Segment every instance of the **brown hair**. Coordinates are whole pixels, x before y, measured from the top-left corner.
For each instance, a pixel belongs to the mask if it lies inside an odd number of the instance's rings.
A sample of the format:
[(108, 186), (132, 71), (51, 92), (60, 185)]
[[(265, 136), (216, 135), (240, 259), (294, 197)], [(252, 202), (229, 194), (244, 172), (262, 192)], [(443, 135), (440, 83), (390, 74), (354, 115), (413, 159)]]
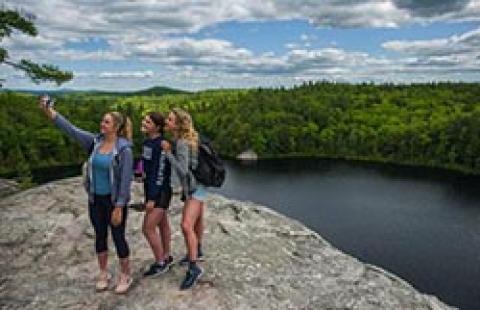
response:
[(165, 117), (159, 112), (150, 112), (146, 114), (151, 120), (158, 128), (158, 132), (163, 135), (164, 131), (165, 123)]
[(182, 109), (178, 108), (174, 108), (170, 111), (175, 114), (177, 127), (175, 134), (176, 138), (185, 139), (190, 146), (195, 150), (199, 149), (198, 148), (198, 134), (194, 128), (192, 119), (189, 113)]
[(121, 137), (126, 138), (126, 139), (131, 141), (132, 139), (132, 125), (131, 121), (129, 117), (123, 115), (122, 113), (114, 111), (115, 112), (108, 112), (107, 114), (111, 116), (116, 127), (118, 136)]

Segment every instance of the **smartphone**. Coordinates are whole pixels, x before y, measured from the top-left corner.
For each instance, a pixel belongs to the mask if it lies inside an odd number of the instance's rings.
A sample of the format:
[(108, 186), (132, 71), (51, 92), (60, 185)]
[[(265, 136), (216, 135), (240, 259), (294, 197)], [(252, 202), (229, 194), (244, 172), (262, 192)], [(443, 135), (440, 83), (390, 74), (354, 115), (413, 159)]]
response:
[(40, 97), (41, 102), (45, 103), (47, 107), (53, 107), (55, 103), (55, 100), (48, 95), (49, 94), (45, 94)]

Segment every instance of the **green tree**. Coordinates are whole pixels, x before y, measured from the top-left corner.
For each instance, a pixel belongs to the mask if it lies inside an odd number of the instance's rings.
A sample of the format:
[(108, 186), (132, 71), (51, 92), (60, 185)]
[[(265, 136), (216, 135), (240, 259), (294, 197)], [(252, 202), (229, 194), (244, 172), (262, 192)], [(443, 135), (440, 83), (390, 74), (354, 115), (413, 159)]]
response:
[[(53, 81), (58, 85), (73, 79), (73, 73), (69, 71), (62, 71), (56, 66), (48, 64), (37, 64), (29, 60), (23, 59), (17, 62), (10, 60), (8, 52), (5, 48), (0, 47), (0, 65), (8, 65), (18, 70), (25, 72), (33, 82), (38, 83), (46, 81)], [(15, 29), (30, 36), (36, 36), (38, 32), (33, 22), (33, 16), (23, 16), (19, 12), (12, 10), (7, 10), (2, 8), (0, 11), (0, 42), (6, 37), (10, 36)], [(0, 88), (3, 81), (0, 79)]]

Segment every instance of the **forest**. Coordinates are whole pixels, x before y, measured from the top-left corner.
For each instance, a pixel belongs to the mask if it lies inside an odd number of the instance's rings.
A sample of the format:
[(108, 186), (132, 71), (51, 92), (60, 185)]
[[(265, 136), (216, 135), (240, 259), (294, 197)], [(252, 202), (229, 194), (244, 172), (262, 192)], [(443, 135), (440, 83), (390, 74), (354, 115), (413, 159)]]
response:
[[(146, 112), (154, 110), (166, 112), (173, 107), (182, 107), (192, 114), (197, 130), (203, 135), (209, 137), (223, 157), (232, 158), (241, 152), (250, 149), (256, 152), (260, 158), (299, 157), (341, 158), (351, 160), (362, 160), (444, 168), (475, 174), (480, 174), (480, 83), (438, 83), (403, 85), (366, 83), (360, 84), (347, 84), (327, 82), (311, 82), (289, 88), (268, 88), (211, 90), (189, 93), (178, 92), (171, 94), (140, 93), (136, 95), (124, 95), (112, 93), (55, 93), (57, 110), (79, 127), (96, 132), (102, 116), (106, 111), (119, 110), (130, 116), (134, 124), (135, 155), (139, 154), (143, 137), (140, 131), (140, 121)], [(79, 146), (56, 128), (47, 120), (38, 107), (36, 95), (5, 90), (0, 93), (0, 175), (19, 178), (21, 182), (29, 182), (32, 169), (81, 163), (86, 156)]]

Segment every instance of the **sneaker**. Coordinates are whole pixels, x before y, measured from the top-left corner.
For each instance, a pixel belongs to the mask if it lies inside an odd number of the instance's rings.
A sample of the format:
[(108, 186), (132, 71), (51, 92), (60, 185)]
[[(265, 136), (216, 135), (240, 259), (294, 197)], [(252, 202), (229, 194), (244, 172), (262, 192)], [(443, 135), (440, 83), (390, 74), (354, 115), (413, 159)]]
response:
[(164, 262), (165, 263), (160, 263), (156, 262), (152, 264), (151, 264), (149, 268), (143, 275), (145, 277), (152, 276), (156, 276), (164, 273), (169, 270), (170, 265), (168, 265)]
[(115, 293), (118, 294), (125, 294), (128, 290), (133, 282), (133, 278), (130, 276), (125, 274), (121, 274), (120, 277), (119, 281), (115, 289)]
[(111, 278), (112, 277), (110, 273), (106, 272), (101, 272), (97, 279), (96, 286), (96, 291), (100, 292), (105, 290), (109, 287), (109, 283)]
[(174, 262), (173, 258), (172, 256), (168, 256), (168, 258), (164, 261), (164, 265), (165, 264), (167, 268), (170, 268)]
[(180, 289), (183, 290), (189, 289), (194, 286), (203, 273), (203, 270), (199, 267), (195, 265), (194, 265), (187, 270), (185, 278), (181, 284)]

